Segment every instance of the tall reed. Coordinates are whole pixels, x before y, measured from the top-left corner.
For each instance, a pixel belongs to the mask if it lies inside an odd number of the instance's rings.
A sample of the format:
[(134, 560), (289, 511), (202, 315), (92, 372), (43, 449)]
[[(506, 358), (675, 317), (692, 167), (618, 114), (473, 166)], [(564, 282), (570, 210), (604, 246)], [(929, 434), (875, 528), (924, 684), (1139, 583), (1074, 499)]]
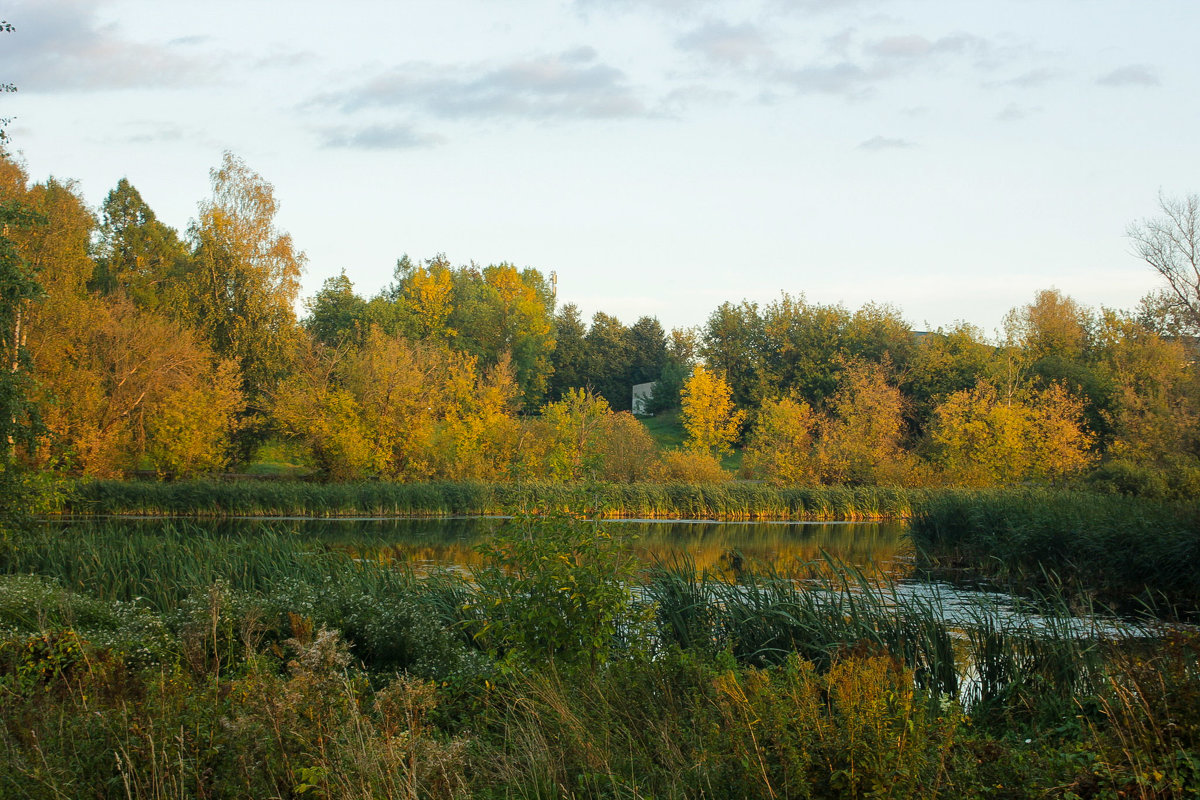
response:
[(520, 514), (535, 511), (568, 511), (610, 517), (672, 518), (738, 520), (769, 519), (853, 520), (906, 518), (923, 505), (932, 490), (879, 487), (810, 487), (780, 488), (748, 483), (703, 485), (619, 484), (492, 484), (440, 482), (416, 484), (383, 483), (323, 484), (289, 481), (197, 481), (176, 482), (95, 481), (79, 483), (64, 509), (71, 514), (318, 516), (352, 516)]

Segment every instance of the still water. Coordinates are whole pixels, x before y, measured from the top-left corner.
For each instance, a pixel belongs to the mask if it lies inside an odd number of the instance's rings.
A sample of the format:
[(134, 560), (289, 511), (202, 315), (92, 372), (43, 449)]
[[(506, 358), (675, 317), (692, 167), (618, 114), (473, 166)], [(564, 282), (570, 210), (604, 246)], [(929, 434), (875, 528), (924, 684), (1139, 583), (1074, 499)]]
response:
[[(701, 520), (607, 520), (601, 523), (616, 536), (625, 540), (642, 563), (670, 563), (685, 558), (702, 570), (730, 571), (766, 567), (782, 574), (794, 574), (812, 562), (823, 562), (826, 554), (832, 559), (862, 568), (879, 568), (897, 577), (911, 570), (911, 550), (903, 523), (725, 522)], [(220, 537), (253, 537), (265, 531), (298, 538), (317, 547), (348, 552), (358, 558), (408, 565), (420, 572), (443, 567), (468, 571), (482, 561), (476, 547), (509, 520), (505, 518), (472, 516), (425, 518), (325, 518), (259, 517), (187, 520), (186, 525)], [(163, 519), (132, 517), (108, 518), (107, 524), (147, 530), (163, 524)]]

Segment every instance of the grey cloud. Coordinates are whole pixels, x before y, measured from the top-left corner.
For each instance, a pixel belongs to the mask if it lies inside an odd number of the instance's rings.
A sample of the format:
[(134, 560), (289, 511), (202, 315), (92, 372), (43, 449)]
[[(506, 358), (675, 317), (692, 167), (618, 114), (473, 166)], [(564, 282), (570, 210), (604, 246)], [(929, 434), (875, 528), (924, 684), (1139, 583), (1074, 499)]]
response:
[(189, 46), (201, 44), (210, 41), (212, 37), (205, 35), (191, 35), (172, 39), (166, 43), (170, 46)]
[(718, 105), (730, 102), (737, 96), (733, 93), (728, 91), (723, 91), (700, 85), (691, 85), (678, 88), (671, 91), (663, 98), (660, 104), (665, 113), (671, 114), (682, 111), (697, 105)]
[(884, 75), (870, 72), (850, 61), (829, 65), (812, 65), (779, 73), (779, 78), (797, 91), (804, 93), (820, 93), (853, 95), (862, 93), (868, 89), (871, 82)]
[(917, 59), (944, 54), (965, 54), (986, 55), (991, 49), (989, 43), (980, 37), (962, 33), (958, 33), (932, 40), (920, 35), (907, 35), (887, 37), (872, 43), (865, 48), (866, 52), (877, 57), (901, 59)]
[(906, 149), (915, 147), (914, 143), (904, 139), (896, 138), (890, 138), (877, 135), (858, 144), (856, 149), (868, 151), (879, 151), (893, 149)]
[(316, 101), (339, 105), (345, 112), (369, 108), (417, 108), (444, 118), (613, 118), (647, 116), (649, 112), (627, 83), (624, 72), (596, 61), (595, 50), (576, 49), (559, 54), (492, 67), (443, 67), (426, 64), (411, 64), (393, 69), (343, 94), (321, 96)]
[(258, 59), (253, 64), (255, 68), (292, 68), (314, 63), (319, 60), (318, 55), (311, 51), (296, 51), (294, 52), (281, 52), (268, 55)]
[(115, 25), (101, 25), (96, 19), (95, 4), (86, 0), (39, 0), (19, 5), (4, 12), (6, 17), (16, 25), (17, 31), (7, 35), (0, 53), (0, 72), (27, 91), (100, 90), (191, 84), (209, 80), (214, 66), (201, 60), (182, 56), (174, 48), (136, 42), (124, 38)]
[(397, 150), (430, 147), (444, 142), (443, 137), (418, 133), (409, 125), (394, 125), (390, 126), (377, 125), (353, 129), (329, 129), (322, 132), (324, 147), (375, 150)]
[(1114, 87), (1124, 87), (1129, 86), (1152, 87), (1158, 86), (1162, 83), (1152, 68), (1143, 64), (1131, 64), (1116, 69), (1097, 79), (1096, 83), (1103, 86)]
[[(996, 48), (986, 39), (968, 33), (957, 33), (934, 39), (915, 34), (887, 37), (870, 42), (859, 48), (852, 48), (853, 31), (845, 31), (833, 40), (826, 40), (827, 51), (841, 55), (824, 63), (816, 62), (796, 68), (776, 70), (775, 78), (802, 93), (840, 94), (852, 99), (868, 96), (879, 83), (899, 78), (928, 66), (933, 66), (945, 59), (973, 59), (976, 68), (985, 69), (998, 57)], [(857, 49), (857, 58), (852, 52)]]
[(753, 59), (763, 60), (773, 58), (773, 53), (762, 34), (753, 24), (745, 23), (737, 26), (714, 20), (680, 38), (677, 43), (680, 48), (701, 54), (712, 61), (739, 66)]
[(161, 125), (129, 136), (124, 139), (125, 143), (140, 144), (149, 144), (177, 142), (183, 140), (185, 135), (183, 129), (175, 125)]
[(1046, 68), (1038, 68), (1021, 74), (1013, 78), (1002, 81), (994, 85), (1019, 88), (1038, 88), (1052, 81), (1058, 77), (1059, 73), (1054, 70)]
[(1024, 107), (1014, 103), (1010, 103), (996, 115), (996, 120), (1004, 122), (1013, 122), (1025, 119), (1041, 111), (1041, 107)]

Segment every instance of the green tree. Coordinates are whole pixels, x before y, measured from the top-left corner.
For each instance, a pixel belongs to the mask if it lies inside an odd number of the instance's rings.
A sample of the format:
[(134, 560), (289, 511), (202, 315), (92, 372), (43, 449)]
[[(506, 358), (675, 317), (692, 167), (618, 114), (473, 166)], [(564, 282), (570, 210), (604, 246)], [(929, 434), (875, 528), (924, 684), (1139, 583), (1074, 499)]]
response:
[(303, 327), (318, 341), (326, 345), (335, 347), (345, 341), (359, 342), (364, 334), (367, 316), (367, 303), (354, 292), (352, 283), (343, 269), (339, 275), (328, 278), (315, 296), (305, 301), (307, 315), (302, 322)]
[(15, 198), (0, 199), (0, 499), (0, 515), (7, 516), (13, 504), (20, 502), (17, 490), (20, 480), (17, 458), (19, 448), (32, 452), (43, 429), (37, 405), (32, 399), (34, 387), (31, 361), (26, 345), (30, 304), (42, 296), (42, 290), (33, 270), (10, 235), (15, 229), (38, 225), (42, 220)]
[(688, 449), (704, 453), (715, 454), (732, 452), (732, 445), (739, 435), (746, 412), (735, 409), (729, 384), (721, 377), (697, 365), (683, 388), (681, 421), (687, 434), (685, 445)]
[(731, 388), (733, 400), (740, 405), (749, 407), (759, 405), (761, 399), (777, 389), (772, 387), (772, 379), (767, 373), (765, 323), (755, 303), (744, 301), (739, 305), (725, 302), (711, 313), (702, 329), (699, 353), (711, 370), (725, 376)]
[(620, 320), (603, 312), (597, 312), (593, 317), (586, 339), (587, 355), (586, 377), (591, 390), (605, 399), (612, 408), (619, 411), (630, 410), (632, 399), (632, 386), (628, 380), (633, 354), (628, 330)]
[(631, 354), (628, 381), (632, 385), (655, 381), (660, 378), (668, 360), (668, 352), (666, 338), (663, 328), (656, 318), (643, 316), (628, 329), (628, 335)]
[(648, 412), (653, 415), (680, 407), (682, 389), (696, 362), (696, 355), (699, 349), (699, 339), (695, 328), (677, 328), (672, 330), (667, 338), (667, 352), (665, 362), (653, 389), (647, 408)]
[(569, 303), (560, 308), (554, 316), (555, 347), (551, 357), (552, 373), (549, 379), (547, 398), (552, 401), (562, 399), (570, 389), (580, 389), (588, 386), (587, 369), (588, 360), (587, 328), (576, 305)]
[(612, 536), (610, 526), (557, 514), (513, 520), (479, 548), (486, 561), (473, 577), (478, 586), (478, 611), (482, 624), (476, 638), (508, 668), (543, 667), (548, 663), (564, 668), (597, 669), (607, 661), (622, 631), (628, 635), (645, 617), (634, 610), (635, 561), (625, 544)]
[(220, 167), (211, 171), (212, 198), (200, 204), (199, 216), (188, 229), (195, 253), (186, 279), (191, 289), (182, 308), (187, 321), (200, 331), (218, 355), (233, 360), (241, 373), (244, 392), (253, 410), (260, 411), (266, 407), (266, 395), (287, 371), (292, 353), (296, 324), (294, 308), (305, 258), (294, 246), (290, 236), (274, 227), (278, 208), (272, 185), (247, 167), (243, 161), (227, 151)]
[(951, 394), (972, 388), (981, 376), (987, 375), (995, 355), (995, 348), (986, 342), (982, 330), (972, 325), (961, 322), (948, 329), (940, 328), (921, 337), (918, 341), (908, 369), (903, 372), (901, 387), (913, 405), (913, 416), (918, 431), (924, 431), (935, 406)]
[(101, 220), (95, 267), (88, 289), (106, 294), (122, 291), (139, 307), (151, 310), (173, 305), (178, 299), (180, 276), (187, 271), (187, 248), (173, 229), (160, 222), (138, 192), (126, 179), (122, 178), (106, 198), (101, 208)]

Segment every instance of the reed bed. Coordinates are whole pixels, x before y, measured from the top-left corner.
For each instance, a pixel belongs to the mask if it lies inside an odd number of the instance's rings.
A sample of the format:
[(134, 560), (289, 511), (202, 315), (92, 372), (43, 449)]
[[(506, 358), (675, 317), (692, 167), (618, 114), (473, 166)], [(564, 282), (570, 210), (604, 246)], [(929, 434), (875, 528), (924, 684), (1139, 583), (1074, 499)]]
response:
[(1150, 608), (1165, 616), (1200, 614), (1200, 572), (1194, 568), (1200, 561), (1200, 508), (1193, 504), (1170, 504), (1127, 497), (1041, 490), (945, 492), (930, 495), (909, 522), (914, 544), (928, 555), (935, 566), (961, 569), (975, 577), (1015, 587), (1051, 588), (1060, 583), (1127, 611)]
[(616, 518), (750, 520), (870, 520), (907, 518), (928, 502), (932, 490), (889, 487), (774, 487), (750, 483), (699, 485), (675, 484), (564, 484), (537, 483), (499, 484), (435, 482), (406, 484), (377, 482), (317, 484), (295, 481), (196, 481), (175, 482), (129, 481), (94, 481), (79, 483), (63, 510), (72, 514), (198, 516), (300, 516), (501, 515), (545, 511), (568, 511)]

